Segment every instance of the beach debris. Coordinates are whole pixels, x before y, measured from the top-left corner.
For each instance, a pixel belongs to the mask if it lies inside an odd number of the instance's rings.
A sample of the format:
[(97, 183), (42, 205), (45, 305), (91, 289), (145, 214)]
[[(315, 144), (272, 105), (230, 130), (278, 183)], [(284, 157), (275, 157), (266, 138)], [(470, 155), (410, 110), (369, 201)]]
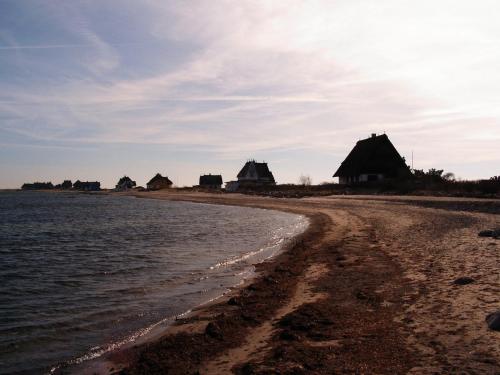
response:
[(479, 232), (478, 235), (480, 237), (491, 237), (497, 239), (499, 239), (500, 237), (500, 229), (495, 229), (491, 230), (484, 230)]
[(301, 314), (296, 314), (292, 313), (282, 318), (279, 324), (282, 327), (288, 327), (294, 330), (299, 331), (309, 331), (313, 325), (313, 321), (309, 319)]
[(279, 282), (273, 278), (269, 276), (266, 276), (264, 279), (265, 282), (269, 284), (276, 284)]
[(241, 367), (240, 373), (243, 375), (251, 375), (256, 373), (256, 366), (251, 363), (247, 363)]
[(500, 331), (500, 310), (498, 310), (495, 312), (490, 314), (486, 317), (486, 321), (488, 325), (488, 326), (491, 330)]
[(257, 283), (252, 283), (254, 284), (250, 284), (247, 288), (247, 290), (252, 291), (258, 291), (262, 289)]
[(281, 273), (287, 273), (292, 275), (294, 274), (290, 268), (282, 266), (283, 265), (279, 265), (275, 267), (275, 271)]
[(370, 298), (365, 292), (361, 291), (357, 291), (356, 294), (356, 298), (360, 300), (369, 300)]
[(222, 331), (218, 324), (215, 322), (209, 322), (206, 327), (205, 332), (207, 335), (213, 338), (221, 339), (223, 336)]
[(235, 297), (231, 297), (228, 301), (228, 305), (235, 306), (240, 306), (242, 305), (240, 300)]
[(458, 285), (466, 285), (474, 282), (475, 281), (473, 278), (467, 277), (459, 277), (453, 281), (453, 284)]
[(367, 291), (360, 290), (356, 290), (354, 294), (355, 294), (356, 299), (362, 302), (372, 305), (376, 305), (382, 302), (375, 294), (366, 292)]
[(330, 318), (330, 313), (321, 309), (321, 307), (313, 306), (305, 306), (300, 309), (286, 315), (279, 321), (278, 325), (283, 329), (298, 332), (307, 332), (307, 335), (315, 334), (315, 330), (323, 331), (325, 327), (333, 325), (333, 322)]
[(260, 323), (260, 319), (255, 314), (247, 313), (242, 313), (241, 316), (241, 318), (245, 321), (252, 323)]
[(281, 340), (290, 341), (297, 341), (299, 340), (299, 336), (289, 330), (285, 330), (281, 332), (280, 336), (279, 336)]

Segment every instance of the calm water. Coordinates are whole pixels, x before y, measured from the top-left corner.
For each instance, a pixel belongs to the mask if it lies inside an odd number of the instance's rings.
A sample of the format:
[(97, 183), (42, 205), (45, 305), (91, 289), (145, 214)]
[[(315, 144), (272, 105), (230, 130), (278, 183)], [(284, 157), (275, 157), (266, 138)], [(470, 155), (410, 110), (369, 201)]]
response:
[(0, 374), (23, 373), (45, 373), (59, 364), (80, 363), (144, 334), (153, 327), (221, 294), (252, 273), (252, 264), (276, 253), (286, 240), (305, 229), (307, 222), (304, 217), (266, 210), (174, 202), (101, 195), (59, 194), (32, 192), (0, 193)]

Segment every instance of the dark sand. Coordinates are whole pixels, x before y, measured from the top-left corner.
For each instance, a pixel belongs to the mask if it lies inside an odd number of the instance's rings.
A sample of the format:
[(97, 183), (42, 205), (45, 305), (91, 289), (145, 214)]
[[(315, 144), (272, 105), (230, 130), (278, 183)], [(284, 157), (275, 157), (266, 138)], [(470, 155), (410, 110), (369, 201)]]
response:
[[(228, 194), (211, 194), (162, 191), (136, 194), (142, 197), (268, 208), (308, 215), (311, 221), (308, 231), (296, 239), (289, 249), (270, 261), (258, 265), (260, 276), (228, 297), (196, 310), (190, 317), (181, 320), (153, 341), (113, 353), (106, 358), (108, 369), (101, 368), (101, 373), (146, 374), (321, 374), (344, 373), (369, 374), (457, 374), (500, 374), (500, 332), (490, 331), (485, 322), (486, 315), (500, 308), (500, 240), (477, 237), (479, 230), (500, 227), (499, 201), (442, 198), (380, 197), (331, 197), (296, 199), (280, 199)], [(464, 286), (452, 283), (458, 277), (470, 277), (475, 281)], [(93, 373), (95, 369), (83, 373)]]

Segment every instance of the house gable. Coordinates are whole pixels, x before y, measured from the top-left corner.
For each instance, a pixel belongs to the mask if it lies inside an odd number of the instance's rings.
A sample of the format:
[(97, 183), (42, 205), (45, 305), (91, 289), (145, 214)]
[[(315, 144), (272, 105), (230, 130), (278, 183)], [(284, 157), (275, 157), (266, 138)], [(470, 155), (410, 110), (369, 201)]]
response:
[(275, 180), (272, 173), (269, 169), (267, 163), (258, 163), (253, 160), (247, 162), (240, 172), (238, 173), (237, 177), (239, 181), (246, 182), (267, 183), (274, 184)]
[(379, 136), (373, 135), (369, 138), (358, 141), (336, 172), (333, 177), (346, 178), (354, 178), (359, 182), (367, 182), (372, 179), (379, 180), (385, 178), (408, 177), (411, 173), (404, 160), (400, 155), (387, 136), (384, 134)]

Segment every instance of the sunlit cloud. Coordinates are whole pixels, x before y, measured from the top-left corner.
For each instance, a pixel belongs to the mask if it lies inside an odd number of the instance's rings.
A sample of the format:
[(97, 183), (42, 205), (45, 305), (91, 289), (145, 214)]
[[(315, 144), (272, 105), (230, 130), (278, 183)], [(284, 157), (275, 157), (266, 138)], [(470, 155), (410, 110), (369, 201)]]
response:
[[(333, 163), (339, 163), (355, 142), (373, 132), (387, 132), (403, 155), (416, 154), (419, 168), (437, 167), (450, 168), (466, 177), (487, 177), (500, 158), (492, 144), (500, 138), (500, 110), (498, 99), (500, 50), (499, 45), (500, 25), (494, 17), (500, 6), (495, 2), (386, 0), (377, 2), (361, 1), (315, 1), (309, 2), (221, 1), (170, 2), (149, 0), (140, 4), (130, 1), (100, 3), (89, 1), (35, 3), (20, 0), (8, 18), (37, 11), (38, 17), (31, 34), (7, 22), (0, 32), (0, 60), (8, 69), (0, 77), (0, 130), (25, 139), (26, 144), (41, 142), (86, 147), (90, 144), (115, 144), (160, 145), (202, 152), (214, 160), (233, 160), (236, 165), (248, 157), (281, 153), (280, 160), (290, 159), (290, 167), (281, 176), (293, 176), (294, 157), (308, 160), (310, 153), (320, 153)], [(318, 179), (326, 179), (336, 165), (329, 165)], [(474, 173), (474, 163), (479, 163), (481, 169)]]

